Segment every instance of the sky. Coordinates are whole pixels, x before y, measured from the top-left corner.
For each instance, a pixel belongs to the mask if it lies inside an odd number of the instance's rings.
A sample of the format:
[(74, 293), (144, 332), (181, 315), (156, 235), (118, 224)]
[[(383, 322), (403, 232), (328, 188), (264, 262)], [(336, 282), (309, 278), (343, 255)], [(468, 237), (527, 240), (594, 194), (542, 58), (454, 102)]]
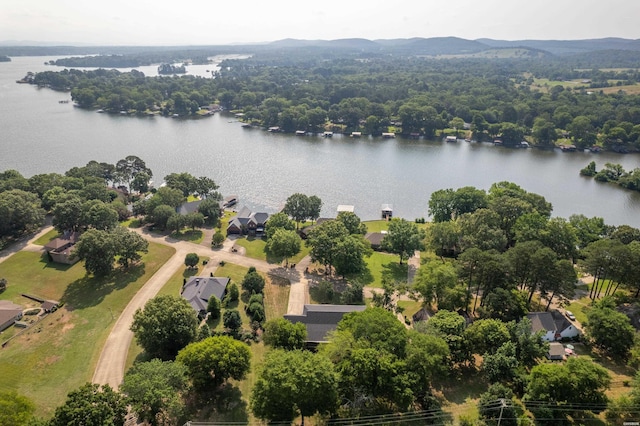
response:
[(636, 24), (640, 13), (640, 0), (431, 0), (325, 0), (321, 1), (267, 0), (220, 1), (212, 0), (102, 0), (0, 0), (0, 41), (33, 41), (49, 43), (115, 45), (205, 45), (266, 42), (290, 38), (312, 40), (318, 39), (331, 40), (343, 38), (389, 39), (397, 38), (454, 36), (469, 39), (488, 38), (508, 40), (535, 39), (549, 40), (554, 39), (568, 40), (605, 37), (640, 38), (640, 25)]

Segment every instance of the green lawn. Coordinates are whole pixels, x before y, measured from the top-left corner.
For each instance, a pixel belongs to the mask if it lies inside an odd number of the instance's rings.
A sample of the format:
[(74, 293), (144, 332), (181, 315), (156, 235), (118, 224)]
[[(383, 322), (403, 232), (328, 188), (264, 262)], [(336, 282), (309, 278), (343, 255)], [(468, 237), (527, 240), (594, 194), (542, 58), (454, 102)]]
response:
[(389, 222), (385, 220), (376, 220), (374, 221), (366, 221), (362, 222), (367, 226), (367, 231), (370, 232), (379, 232), (388, 230), (388, 228)]
[(56, 229), (52, 229), (37, 239), (33, 241), (33, 244), (40, 245), (44, 246), (52, 240), (60, 235), (58, 231)]
[(162, 288), (158, 293), (158, 295), (173, 295), (175, 296), (180, 295), (184, 279), (189, 279), (190, 277), (198, 275), (203, 269), (202, 261), (205, 261), (209, 259), (208, 257), (199, 256), (199, 262), (196, 268), (189, 268), (185, 266), (183, 268), (179, 268), (169, 280)]
[(187, 229), (189, 230), (184, 230), (178, 233), (172, 233), (169, 235), (170, 237), (178, 240), (191, 242), (197, 244), (202, 243), (204, 236), (204, 232), (198, 229), (192, 230), (194, 229)]
[(147, 254), (143, 256), (143, 263), (126, 271), (117, 271), (108, 277), (98, 279), (87, 276), (81, 262), (72, 266), (49, 264), (37, 253), (25, 252), (17, 253), (2, 264), (2, 272), (9, 282), (8, 289), (0, 295), (0, 299), (11, 300), (24, 306), (29, 305), (20, 293), (30, 293), (44, 298), (60, 300), (66, 303), (63, 307), (15, 339), (5, 348), (0, 351), (0, 391), (14, 390), (27, 396), (35, 402), (38, 416), (50, 417), (56, 407), (63, 402), (68, 392), (90, 380), (104, 343), (113, 325), (128, 302), (142, 286), (175, 252), (173, 248), (151, 243)]
[(423, 304), (421, 301), (406, 300), (399, 300), (397, 303), (398, 306), (404, 308), (403, 315), (410, 320), (413, 316), (416, 313), (422, 308)]
[(369, 258), (365, 258), (368, 268), (368, 272), (362, 275), (360, 278), (367, 286), (381, 288), (383, 279), (388, 280), (392, 282), (397, 281), (406, 281), (408, 268), (405, 261), (401, 266), (399, 263), (399, 256), (380, 252), (374, 252)]
[[(246, 250), (245, 255), (248, 257), (269, 262), (270, 263), (279, 263), (283, 262), (283, 259), (272, 256), (266, 250), (266, 240), (262, 238), (248, 237), (242, 237), (235, 240), (235, 244), (242, 247)], [(289, 263), (297, 263), (310, 253), (310, 248), (308, 247), (302, 242), (301, 247), (301, 251), (295, 256), (289, 259)]]

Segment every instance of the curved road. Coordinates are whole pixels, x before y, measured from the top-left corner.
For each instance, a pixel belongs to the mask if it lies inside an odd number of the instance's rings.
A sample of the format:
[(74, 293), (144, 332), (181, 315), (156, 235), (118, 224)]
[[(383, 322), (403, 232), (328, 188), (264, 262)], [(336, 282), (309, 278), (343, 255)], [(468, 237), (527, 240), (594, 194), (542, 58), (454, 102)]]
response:
[[(184, 263), (184, 258), (187, 253), (197, 253), (198, 255), (210, 257), (213, 262), (225, 261), (247, 267), (253, 266), (259, 271), (285, 277), (291, 281), (290, 295), (288, 309), (288, 313), (298, 314), (302, 313), (304, 303), (308, 301), (308, 285), (306, 277), (296, 269), (292, 271), (281, 267), (276, 267), (264, 261), (245, 257), (229, 251), (234, 242), (227, 240), (223, 249), (215, 250), (193, 243), (171, 239), (167, 237), (159, 237), (140, 230), (135, 230), (149, 241), (174, 247), (176, 252), (144, 285), (136, 294), (126, 307), (114, 325), (105, 343), (95, 370), (92, 381), (98, 384), (108, 384), (116, 390), (122, 382), (128, 351), (134, 334), (130, 330), (135, 310), (144, 307), (147, 301), (154, 297), (162, 287)], [(305, 259), (298, 264), (296, 268), (305, 268), (309, 261)]]

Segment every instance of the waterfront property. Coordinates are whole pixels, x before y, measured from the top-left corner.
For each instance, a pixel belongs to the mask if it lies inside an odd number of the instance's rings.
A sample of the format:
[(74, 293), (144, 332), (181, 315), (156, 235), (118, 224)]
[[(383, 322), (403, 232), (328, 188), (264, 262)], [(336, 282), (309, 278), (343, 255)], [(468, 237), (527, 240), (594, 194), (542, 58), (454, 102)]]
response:
[(230, 220), (227, 229), (227, 234), (258, 236), (262, 236), (265, 225), (269, 217), (269, 214), (264, 212), (252, 212), (249, 208), (245, 206)]
[(176, 212), (181, 215), (186, 215), (198, 212), (198, 209), (203, 200), (198, 200), (194, 201), (188, 202), (182, 204), (176, 208)]
[(386, 234), (386, 230), (382, 232), (370, 232), (366, 233), (364, 237), (370, 244), (372, 249), (378, 251), (381, 249), (381, 244)]

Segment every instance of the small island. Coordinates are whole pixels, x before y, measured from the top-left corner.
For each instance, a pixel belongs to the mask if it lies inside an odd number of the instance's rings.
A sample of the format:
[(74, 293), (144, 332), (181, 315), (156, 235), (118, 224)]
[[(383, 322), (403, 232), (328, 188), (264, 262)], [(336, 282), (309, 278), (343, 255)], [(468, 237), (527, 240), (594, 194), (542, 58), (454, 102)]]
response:
[(183, 65), (178, 65), (166, 63), (159, 65), (158, 68), (158, 73), (161, 75), (184, 74), (186, 74), (186, 67)]
[(0, 62), (11, 62), (11, 58), (9, 56), (1, 55), (0, 56)]

